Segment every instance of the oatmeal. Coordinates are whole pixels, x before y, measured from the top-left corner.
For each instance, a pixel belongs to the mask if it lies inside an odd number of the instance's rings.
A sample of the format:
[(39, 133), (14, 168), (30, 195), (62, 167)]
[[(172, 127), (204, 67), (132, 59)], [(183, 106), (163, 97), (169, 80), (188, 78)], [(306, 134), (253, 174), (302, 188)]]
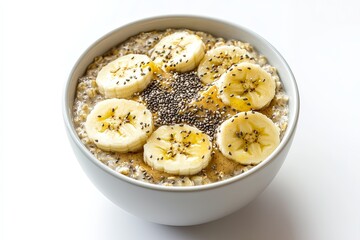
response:
[[(265, 124), (269, 118), (278, 130), (265, 134), (276, 134), (280, 141), (287, 127), (288, 99), (275, 68), (268, 64), (266, 58), (258, 53), (250, 44), (235, 40), (225, 40), (206, 33), (187, 30), (169, 29), (165, 31), (144, 32), (130, 38), (102, 55), (95, 58), (78, 82), (76, 96), (73, 108), (76, 131), (82, 142), (99, 161), (123, 175), (146, 182), (170, 186), (184, 186), (201, 185), (223, 180), (247, 171), (260, 162), (257, 158), (245, 157), (252, 153), (258, 151), (255, 147), (259, 140), (259, 133), (256, 128), (250, 132), (235, 131), (233, 127), (224, 127), (225, 124), (244, 123), (248, 120), (257, 122), (261, 125), (265, 114)], [(194, 127), (198, 130), (197, 135), (204, 134), (209, 137), (208, 157), (209, 161), (196, 173), (184, 171), (188, 174), (172, 174), (171, 170), (165, 171), (155, 169), (160, 159), (152, 165), (153, 155), (150, 150), (144, 153), (142, 146), (163, 126), (177, 126), (182, 129), (184, 125)], [(134, 101), (145, 106), (152, 120), (136, 120), (140, 115), (129, 113), (121, 119), (122, 123), (116, 124), (110, 121), (118, 120), (114, 108), (110, 112), (109, 119), (102, 120), (102, 131), (118, 129), (128, 122), (138, 122), (138, 126), (143, 132), (141, 145), (134, 143), (122, 146), (108, 148), (99, 146), (102, 141), (90, 136), (86, 128), (87, 118), (97, 105), (106, 99), (122, 98)], [(132, 70), (126, 64), (124, 73), (130, 76), (122, 82), (117, 82), (114, 89), (104, 83), (97, 81), (98, 75), (104, 75), (103, 70), (117, 58), (129, 56), (127, 61), (135, 61), (140, 54), (145, 57), (133, 64), (139, 68)], [(161, 43), (166, 37), (170, 38), (175, 34), (185, 34), (177, 37), (182, 40), (188, 34), (202, 40), (203, 52), (196, 52), (200, 59), (190, 59), (184, 54), (178, 58), (174, 56), (176, 52), (182, 50), (182, 46), (174, 45), (175, 50)], [(265, 101), (250, 101), (247, 96), (264, 95), (270, 95), (260, 87), (256, 90), (260, 83), (275, 92)], [(185, 155), (188, 147), (184, 144), (180, 147), (179, 140), (172, 140)], [(122, 66), (116, 65), (110, 72), (111, 77), (117, 75)], [(137, 81), (139, 76), (146, 79), (147, 84), (130, 84)], [(171, 158), (178, 153), (172, 148), (167, 153)], [(244, 151), (239, 152), (235, 142), (239, 140)], [(194, 133), (194, 130), (188, 130), (182, 140)], [(130, 93), (126, 89), (134, 90), (134, 94), (117, 96)], [(117, 106), (129, 105), (128, 101)], [(194, 66), (189, 66), (188, 61), (192, 61)], [(238, 81), (239, 77), (249, 79)], [(226, 134), (230, 134), (234, 138), (228, 138)], [(97, 119), (104, 117), (98, 114)], [(160, 141), (171, 141), (167, 138)], [(240, 162), (235, 160), (245, 158)], [(205, 158), (206, 153), (200, 157)], [(166, 132), (173, 131), (169, 128)]]

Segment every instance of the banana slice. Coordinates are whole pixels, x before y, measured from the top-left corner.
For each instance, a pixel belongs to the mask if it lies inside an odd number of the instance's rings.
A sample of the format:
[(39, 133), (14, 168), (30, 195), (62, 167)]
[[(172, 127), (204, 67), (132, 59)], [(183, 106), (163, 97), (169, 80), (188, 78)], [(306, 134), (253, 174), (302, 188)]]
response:
[(141, 149), (152, 132), (153, 126), (152, 114), (144, 105), (131, 100), (119, 99), (107, 99), (96, 104), (94, 108), (88, 116), (85, 125), (85, 129), (90, 139), (100, 148), (107, 151), (114, 151), (123, 153), (132, 151), (133, 152)]
[(200, 78), (203, 83), (207, 84), (215, 81), (219, 79), (222, 74), (227, 70), (234, 64), (244, 61), (250, 61), (253, 59), (247, 51), (238, 47), (234, 46), (230, 46), (224, 45), (226, 46), (220, 46), (208, 51), (203, 58), (200, 63), (197, 71)]
[(203, 42), (199, 36), (185, 32), (176, 32), (172, 34), (167, 36), (160, 40), (157, 44), (152, 51), (151, 57), (155, 64), (160, 66), (167, 71), (171, 71), (172, 70), (180, 72), (185, 72), (193, 70), (199, 63), (203, 57), (205, 53), (205, 46)]
[(217, 136), (217, 142), (220, 152), (226, 157), (242, 164), (258, 164), (269, 156), (279, 144), (280, 140), (280, 132), (276, 125), (268, 118), (264, 115), (260, 113), (252, 111), (247, 112), (242, 112), (235, 115), (221, 124)]
[(219, 95), (224, 104), (229, 105), (233, 108), (240, 111), (256, 110), (264, 107), (268, 105), (275, 95), (275, 90), (276, 86), (275, 81), (270, 74), (260, 67), (259, 65), (245, 62), (233, 65), (230, 69), (223, 74), (217, 83), (219, 87)]
[(153, 74), (153, 70), (151, 66), (151, 61), (149, 57), (145, 55), (137, 54), (130, 54), (118, 58), (105, 66), (100, 70), (96, 79), (96, 82), (98, 86), (100, 93), (104, 94), (106, 98), (127, 98), (131, 96), (135, 93), (144, 90), (150, 82), (152, 78)]
[(211, 158), (212, 147), (211, 146), (210, 137), (196, 128), (188, 125), (179, 124), (181, 125), (163, 126), (159, 127), (150, 137), (144, 147), (144, 161), (149, 165), (155, 169), (172, 174), (185, 175), (191, 175), (197, 173), (207, 166)]

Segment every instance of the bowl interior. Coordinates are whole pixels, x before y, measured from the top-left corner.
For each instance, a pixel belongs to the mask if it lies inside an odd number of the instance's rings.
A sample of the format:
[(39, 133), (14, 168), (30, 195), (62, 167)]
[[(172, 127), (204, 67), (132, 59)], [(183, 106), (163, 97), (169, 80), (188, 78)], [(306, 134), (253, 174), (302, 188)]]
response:
[[(65, 96), (63, 104), (64, 117), (66, 125), (70, 133), (70, 135), (79, 146), (89, 157), (93, 161), (100, 167), (112, 174), (114, 174), (118, 177), (144, 187), (161, 189), (166, 190), (184, 190), (214, 187), (238, 180), (254, 172), (263, 167), (277, 155), (284, 147), (294, 133), (296, 127), (299, 111), (299, 95), (295, 79), (287, 63), (274, 47), (259, 35), (243, 27), (222, 21), (206, 17), (184, 16), (165, 16), (146, 19), (135, 22), (116, 29), (99, 39), (82, 54), (72, 70), (65, 88)], [(164, 30), (168, 28), (185, 28), (207, 32), (215, 36), (222, 37), (226, 39), (235, 39), (250, 43), (258, 52), (266, 56), (270, 64), (278, 69), (278, 73), (286, 91), (289, 97), (289, 114), (288, 127), (280, 144), (276, 150), (264, 161), (247, 172), (222, 181), (202, 186), (178, 187), (160, 186), (135, 180), (115, 172), (98, 161), (85, 147), (81, 142), (75, 131), (72, 120), (72, 109), (76, 88), (78, 78), (84, 74), (88, 65), (92, 62), (95, 57), (103, 54), (112, 47), (141, 32), (155, 30)]]

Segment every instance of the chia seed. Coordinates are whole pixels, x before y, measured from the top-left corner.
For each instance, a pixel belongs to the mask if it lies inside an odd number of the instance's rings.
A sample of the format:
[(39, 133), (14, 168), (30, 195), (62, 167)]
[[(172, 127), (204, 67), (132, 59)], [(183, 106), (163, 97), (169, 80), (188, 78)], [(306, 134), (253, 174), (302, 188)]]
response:
[(163, 84), (160, 82), (165, 80), (161, 76), (157, 79), (153, 80), (145, 90), (141, 94), (141, 100), (145, 103), (147, 107), (155, 116), (155, 126), (179, 124), (188, 124), (196, 127), (210, 136), (213, 136), (217, 127), (224, 119), (224, 112), (214, 111), (200, 107), (195, 106), (190, 104), (191, 101), (199, 98), (198, 93), (204, 88), (195, 71), (184, 73), (173, 73), (171, 79), (166, 79), (165, 81), (169, 81), (169, 84)]

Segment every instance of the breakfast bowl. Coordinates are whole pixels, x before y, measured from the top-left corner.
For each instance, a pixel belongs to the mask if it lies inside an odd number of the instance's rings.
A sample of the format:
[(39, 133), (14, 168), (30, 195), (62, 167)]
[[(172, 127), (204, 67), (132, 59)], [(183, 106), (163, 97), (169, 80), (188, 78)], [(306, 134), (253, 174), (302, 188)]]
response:
[[(89, 47), (80, 57), (73, 68), (65, 87), (62, 105), (66, 130), (70, 143), (83, 170), (95, 186), (110, 200), (126, 212), (152, 222), (168, 225), (183, 226), (201, 224), (218, 219), (235, 212), (245, 206), (253, 200), (265, 189), (275, 176), (284, 162), (294, 137), (299, 114), (299, 95), (295, 79), (288, 65), (278, 51), (264, 39), (252, 31), (241, 26), (212, 18), (204, 17), (179, 15), (181, 16), (160, 16), (137, 21), (118, 28), (102, 37)], [(281, 141), (272, 153), (259, 163), (253, 166), (249, 170), (219, 181), (193, 186), (169, 186), (142, 181), (129, 177), (110, 168), (102, 162), (98, 160), (82, 141), (76, 131), (73, 108), (79, 78), (82, 77), (96, 57), (100, 56), (119, 44), (139, 33), (156, 30), (160, 31), (170, 29), (190, 29), (194, 31), (201, 31), (227, 39), (236, 39), (252, 45), (256, 51), (265, 56), (269, 63), (276, 68), (288, 98), (288, 110), (286, 128), (283, 133)]]

